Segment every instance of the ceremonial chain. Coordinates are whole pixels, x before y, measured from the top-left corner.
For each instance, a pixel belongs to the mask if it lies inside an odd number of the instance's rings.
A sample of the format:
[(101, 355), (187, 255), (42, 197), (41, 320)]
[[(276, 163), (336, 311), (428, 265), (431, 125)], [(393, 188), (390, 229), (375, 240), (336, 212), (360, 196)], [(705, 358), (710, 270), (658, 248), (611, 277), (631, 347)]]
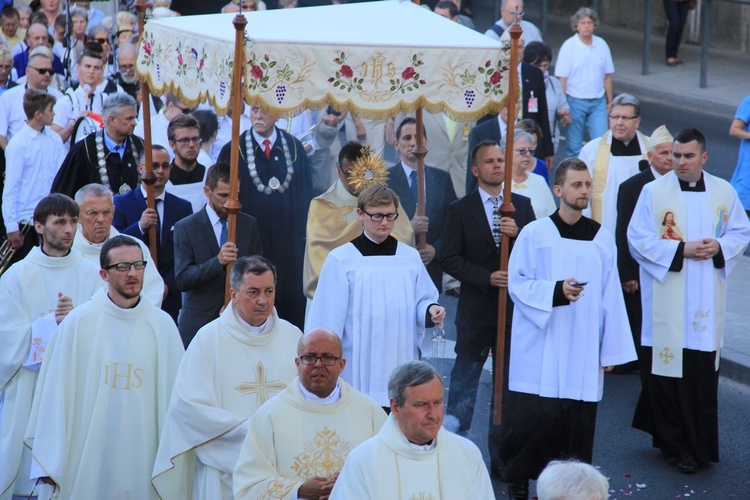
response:
[(258, 191), (268, 195), (275, 191), (282, 193), (289, 187), (294, 171), (288, 144), (283, 132), (279, 131), (286, 163), (286, 177), (282, 185), (274, 175), (269, 180), (268, 186), (264, 185), (260, 180), (256, 170), (254, 150), (251, 136), (253, 131), (249, 130), (246, 133), (246, 148), (249, 174)]
[[(104, 140), (103, 142), (104, 128), (99, 132), (95, 133), (95, 140), (100, 178), (103, 185), (111, 191), (111, 187), (109, 181), (106, 168), (106, 159), (104, 151)], [(140, 163), (139, 155), (137, 149), (134, 144), (131, 144), (131, 149), (136, 165)], [(119, 194), (123, 194), (129, 192), (131, 189), (127, 183), (123, 183), (118, 190)]]

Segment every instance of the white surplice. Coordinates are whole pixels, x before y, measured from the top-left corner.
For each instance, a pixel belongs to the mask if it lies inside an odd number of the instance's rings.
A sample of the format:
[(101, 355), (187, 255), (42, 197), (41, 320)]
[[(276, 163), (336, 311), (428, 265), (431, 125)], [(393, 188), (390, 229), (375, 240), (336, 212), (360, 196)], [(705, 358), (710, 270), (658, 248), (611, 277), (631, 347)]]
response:
[(260, 334), (251, 333), (240, 322), (235, 309), (230, 302), (220, 317), (201, 328), (190, 344), (180, 366), (153, 472), (155, 487), (163, 499), (232, 499), (232, 476), (247, 430), (247, 421), (263, 403), (284, 389), (296, 376), (295, 358), (301, 331), (278, 316), (274, 308), (266, 329)]
[[(736, 192), (726, 181), (704, 172), (705, 192), (681, 191), (678, 177), (672, 171), (664, 176), (645, 186), (638, 201), (628, 228), (628, 240), (632, 255), (639, 262), (643, 310), (642, 345), (655, 347), (654, 373), (669, 376), (681, 376), (681, 362), (675, 367), (663, 366), (676, 356), (678, 361), (682, 348), (708, 352), (719, 351), (722, 345), (723, 324), (727, 278), (738, 262), (750, 240), (750, 223)], [(669, 271), (679, 244), (675, 239), (663, 239), (665, 211), (673, 212), (674, 232), (682, 236), (685, 242), (699, 241), (705, 238), (717, 239), (726, 265), (717, 270), (712, 259), (700, 261), (684, 258), (682, 270), (678, 273)], [(664, 337), (672, 329), (676, 337), (674, 345), (664, 344)], [(664, 356), (658, 357), (665, 347)]]
[[(143, 241), (128, 235), (122, 235), (137, 241), (143, 253), (143, 257), (148, 263), (144, 273), (142, 294), (146, 299), (157, 307), (161, 307), (164, 291), (164, 281), (158, 271), (157, 264), (151, 257), (149, 248)], [(101, 248), (107, 240), (98, 244), (89, 242), (82, 233), (82, 227), (79, 223), (78, 229), (73, 244), (72, 252), (80, 254), (85, 259), (95, 264), (99, 269)], [(111, 225), (108, 239), (121, 234)], [(102, 280), (103, 287), (107, 287)]]
[(123, 498), (158, 499), (151, 483), (151, 471), (177, 369), (184, 352), (180, 336), (171, 317), (142, 298), (135, 307), (124, 309), (113, 303), (105, 290), (100, 290), (90, 301), (73, 310), (60, 325), (49, 347), (39, 377), (39, 383), (25, 439), (43, 474), (52, 478), (59, 487), (59, 497), (67, 499)]
[(342, 338), (344, 358), (348, 360), (342, 376), (356, 389), (372, 397), (382, 406), (389, 406), (387, 386), (390, 375), (395, 368), (405, 362), (417, 359), (419, 346), (424, 336), (427, 308), (438, 301), (438, 293), (416, 249), (398, 242), (396, 254), (392, 256), (363, 256), (351, 242), (332, 250), (323, 264), (318, 284), (305, 325), (306, 331), (318, 327), (327, 327)]
[(248, 434), (243, 445), (234, 475), (235, 499), (277, 498), (291, 500), (305, 480), (315, 476), (329, 477), (341, 470), (349, 453), (361, 443), (377, 434), (386, 419), (386, 414), (374, 400), (355, 390), (343, 380), (339, 379), (340, 397), (337, 401), (327, 404), (307, 400), (300, 389), (300, 384), (297, 378), (286, 389), (263, 405), (250, 420)]
[(362, 444), (350, 453), (330, 496), (330, 500), (376, 500), (387, 499), (400, 500), (419, 499), (450, 500), (491, 500), (495, 498), (488, 472), (480, 451), (474, 443), (441, 428), (433, 442), (434, 446), (427, 450), (415, 449), (401, 432), (394, 416), (390, 415), (377, 435)]
[[(637, 358), (624, 305), (617, 265), (616, 247), (613, 237), (601, 226), (592, 242), (562, 238), (552, 219), (548, 217), (528, 224), (518, 236), (509, 263), (509, 292), (515, 306), (513, 318), (509, 382), (510, 390), (554, 398), (563, 398), (592, 402), (602, 400), (604, 367), (623, 364)], [(568, 305), (552, 307), (555, 283), (572, 277), (588, 284), (579, 300)]]
[(98, 268), (72, 251), (66, 257), (51, 257), (44, 254), (39, 247), (34, 247), (25, 259), (10, 267), (0, 279), (0, 390), (5, 390), (5, 399), (0, 420), (0, 499), (15, 493), (28, 495), (31, 491), (31, 486), (27, 480), (31, 456), (22, 444), (31, 408), (40, 364), (57, 325), (54, 314), (59, 292), (72, 298), (74, 307), (78, 307), (90, 299), (103, 285), (98, 272)]

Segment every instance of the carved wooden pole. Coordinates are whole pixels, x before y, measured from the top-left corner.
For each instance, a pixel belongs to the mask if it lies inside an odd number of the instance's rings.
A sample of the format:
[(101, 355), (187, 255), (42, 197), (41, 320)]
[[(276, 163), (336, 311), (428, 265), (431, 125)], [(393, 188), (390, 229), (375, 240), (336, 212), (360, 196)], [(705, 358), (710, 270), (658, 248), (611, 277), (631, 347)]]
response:
[[(245, 66), (244, 47), (244, 32), (247, 22), (246, 17), (239, 12), (232, 21), (236, 31), (235, 36), (234, 58), (232, 80), (232, 137), (230, 149), (230, 193), (229, 198), (224, 205), (228, 212), (227, 229), (227, 242), (236, 242), (236, 216), (242, 207), (238, 199), (239, 181), (239, 157), (240, 123), (244, 95), (243, 88), (243, 79)], [(230, 284), (230, 275), (233, 263), (226, 265), (225, 296), (225, 305), (229, 303), (231, 297)]]
[[(516, 106), (518, 82), (518, 41), (522, 33), (520, 26), (514, 23), (508, 30), (511, 38), (508, 105), (505, 157), (505, 176), (503, 188), (503, 202), (500, 207), (500, 213), (502, 217), (512, 217), (515, 209), (511, 202), (512, 171), (513, 157), (515, 120), (517, 114)], [(502, 417), (502, 402), (504, 382), (505, 356), (505, 333), (507, 294), (507, 288), (501, 287), (498, 294), (498, 312), (496, 345), (493, 354), (495, 358), (493, 408), (493, 425), (500, 425)], [(510, 237), (502, 233), (500, 253), (500, 270), (507, 272), (510, 247)]]
[[(152, 144), (150, 110), (150, 90), (148, 85), (148, 81), (144, 79), (141, 83), (140, 91), (141, 103), (143, 111), (144, 133), (144, 156), (143, 163), (146, 171), (142, 174), (141, 178), (146, 190), (147, 209), (155, 209), (154, 184), (156, 180), (156, 176), (153, 171)], [(134, 5), (138, 14), (138, 21), (140, 36), (140, 42), (142, 42), (145, 28), (145, 13), (147, 6), (146, 0), (136, 0)], [(157, 235), (157, 229), (155, 225), (148, 228), (149, 240), (149, 248), (153, 264), (157, 265), (157, 242), (161, 235)]]
[[(416, 110), (416, 144), (412, 151), (415, 155), (417, 159), (417, 194), (418, 192), (417, 202), (416, 215), (421, 216), (425, 216), (425, 172), (424, 159), (428, 151), (424, 144), (424, 139), (423, 110), (420, 108)], [(417, 247), (420, 251), (426, 247), (426, 233), (420, 233), (417, 237)]]

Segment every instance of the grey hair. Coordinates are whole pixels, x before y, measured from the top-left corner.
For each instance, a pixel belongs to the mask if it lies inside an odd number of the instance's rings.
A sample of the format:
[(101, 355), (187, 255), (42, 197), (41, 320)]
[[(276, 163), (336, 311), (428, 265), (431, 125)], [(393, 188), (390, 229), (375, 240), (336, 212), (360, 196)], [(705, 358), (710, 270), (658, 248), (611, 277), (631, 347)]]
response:
[[(533, 135), (523, 130), (519, 129), (515, 129), (514, 134), (514, 143), (521, 139), (527, 139), (532, 145), (536, 140)], [(507, 136), (503, 135), (500, 146), (504, 152), (506, 148)]]
[(589, 464), (573, 460), (569, 461), (551, 461), (539, 476), (537, 484), (537, 493), (539, 500), (607, 500), (609, 485), (607, 478)]
[(267, 259), (259, 255), (240, 257), (233, 265), (230, 275), (230, 287), (236, 291), (240, 289), (246, 274), (251, 273), (255, 275), (260, 275), (270, 271), (274, 277), (274, 285), (276, 282), (277, 276), (275, 266)]
[(137, 55), (138, 49), (134, 44), (130, 43), (126, 43), (121, 45), (118, 47), (118, 56), (121, 54), (125, 51), (132, 51), (133, 53)]
[(578, 22), (585, 17), (589, 17), (593, 22), (596, 30), (599, 25), (599, 21), (598, 14), (593, 9), (586, 7), (580, 7), (576, 12), (570, 19), (573, 32), (577, 32), (576, 29)]
[(82, 8), (80, 7), (71, 7), (69, 11), (69, 14), (71, 19), (74, 17), (84, 18), (88, 21), (88, 12)]
[(611, 103), (611, 107), (618, 106), (632, 106), (634, 109), (635, 116), (641, 116), (641, 105), (639, 100), (634, 96), (630, 94), (626, 93), (621, 93), (614, 98)]
[(410, 361), (399, 366), (391, 374), (388, 385), (388, 396), (393, 399), (398, 407), (403, 407), (406, 398), (405, 393), (405, 388), (426, 384), (436, 378), (442, 382), (440, 375), (429, 363), (422, 361)]
[(108, 196), (112, 202), (113, 200), (113, 195), (110, 189), (101, 184), (95, 183), (90, 183), (80, 188), (75, 194), (74, 198), (76, 203), (80, 206), (84, 203), (86, 197), (98, 198)]
[(101, 23), (99, 24), (94, 26), (89, 29), (88, 32), (90, 37), (94, 38), (96, 34), (101, 33), (107, 33), (107, 37), (109, 36), (110, 30), (107, 26)]
[(105, 98), (102, 108), (102, 117), (106, 124), (108, 120), (109, 116), (115, 115), (115, 116), (119, 115), (122, 108), (137, 108), (137, 104), (134, 98), (126, 93), (122, 92), (111, 94)]

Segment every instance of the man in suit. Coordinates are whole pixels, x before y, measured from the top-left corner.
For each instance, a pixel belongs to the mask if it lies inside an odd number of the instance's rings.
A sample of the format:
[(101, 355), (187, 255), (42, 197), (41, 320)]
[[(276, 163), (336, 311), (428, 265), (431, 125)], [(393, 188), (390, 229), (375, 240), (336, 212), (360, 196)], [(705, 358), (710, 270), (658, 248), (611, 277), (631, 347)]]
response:
[[(440, 251), (441, 235), (447, 214), (449, 205), (457, 199), (450, 176), (447, 172), (434, 167), (425, 166), (425, 216), (416, 215), (417, 197), (417, 158), (413, 151), (416, 145), (416, 119), (408, 117), (401, 122), (396, 130), (395, 148), (400, 153), (401, 161), (394, 166), (388, 169), (389, 174), (388, 185), (398, 196), (402, 207), (410, 220), (415, 234), (426, 233), (426, 247), (420, 250), (421, 257), (436, 288), (442, 293), (442, 269), (436, 253)], [(426, 131), (423, 129), (424, 145), (428, 145)]]
[[(479, 378), (490, 349), (494, 350), (496, 341), (498, 292), (507, 293), (508, 274), (499, 270), (499, 262), (501, 234), (509, 235), (512, 243), (524, 226), (535, 219), (530, 199), (514, 193), (510, 197), (515, 209), (513, 217), (501, 217), (497, 209), (502, 203), (502, 190), (505, 166), (503, 150), (494, 142), (486, 141), (478, 144), (472, 152), (472, 172), (478, 182), (479, 187), (451, 205), (444, 229), (440, 258), (444, 271), (462, 282), (456, 318), (457, 340), (455, 348), (456, 360), (451, 374), (448, 413), (459, 419), (459, 433), (466, 433), (471, 426)], [(490, 425), (489, 446), (492, 470), (499, 464), (499, 448), (497, 442), (497, 429)], [(510, 349), (510, 330), (513, 304), (508, 297), (505, 330), (505, 366), (507, 371)]]
[[(532, 119), (538, 123), (542, 130), (542, 138), (537, 148), (536, 157), (545, 161), (549, 169), (554, 159), (554, 148), (549, 118), (544, 79), (544, 74), (540, 69), (528, 63), (523, 61), (524, 50), (524, 41), (522, 37), (518, 42), (519, 62), (518, 69), (522, 92), (521, 108), (518, 117), (524, 119)], [(497, 115), (480, 123), (472, 130), (469, 140), (469, 151), (473, 151), (473, 147), (485, 140), (489, 140), (499, 143), (505, 131), (507, 119)], [(468, 194), (476, 185), (476, 179), (470, 172), (472, 158), (468, 157), (467, 162), (469, 167), (466, 178)]]
[(177, 288), (183, 292), (183, 306), (178, 323), (178, 328), (186, 348), (199, 329), (218, 317), (224, 304), (226, 265), (235, 262), (238, 257), (261, 254), (262, 250), (258, 226), (255, 218), (242, 212), (237, 213), (236, 243), (227, 242), (227, 211), (223, 204), (229, 199), (230, 166), (225, 163), (218, 163), (208, 169), (204, 191), (209, 201), (202, 209), (177, 223), (174, 229), (174, 253), (175, 275)]
[[(161, 308), (172, 317), (176, 323), (182, 302), (180, 293), (177, 289), (175, 279), (173, 230), (176, 223), (192, 214), (192, 208), (189, 202), (164, 191), (165, 185), (169, 179), (171, 167), (168, 151), (160, 145), (152, 145), (153, 167), (156, 178), (154, 185), (155, 209), (147, 209), (146, 191), (142, 183), (139, 188), (114, 197), (115, 210), (113, 224), (118, 231), (142, 240), (149, 246), (149, 228), (156, 225), (157, 235), (157, 268), (164, 281), (165, 293)], [(145, 166), (141, 164), (138, 168), (142, 176), (145, 171)]]
[[(617, 205), (618, 212), (615, 236), (618, 254), (618, 269), (622, 286), (626, 308), (635, 345), (640, 361), (641, 357), (640, 341), (642, 318), (642, 308), (639, 281), (639, 265), (631, 255), (629, 250), (627, 238), (627, 230), (634, 210), (643, 187), (650, 182), (664, 175), (672, 170), (672, 149), (673, 137), (663, 124), (654, 131), (647, 145), (648, 149), (647, 153), (648, 161), (641, 160), (641, 172), (631, 177), (620, 185), (618, 192)], [(637, 362), (633, 362), (615, 368), (612, 372), (619, 373), (629, 372), (638, 368)], [(649, 371), (645, 370), (641, 372), (642, 380), (648, 377)], [(636, 415), (642, 414), (637, 410)]]

